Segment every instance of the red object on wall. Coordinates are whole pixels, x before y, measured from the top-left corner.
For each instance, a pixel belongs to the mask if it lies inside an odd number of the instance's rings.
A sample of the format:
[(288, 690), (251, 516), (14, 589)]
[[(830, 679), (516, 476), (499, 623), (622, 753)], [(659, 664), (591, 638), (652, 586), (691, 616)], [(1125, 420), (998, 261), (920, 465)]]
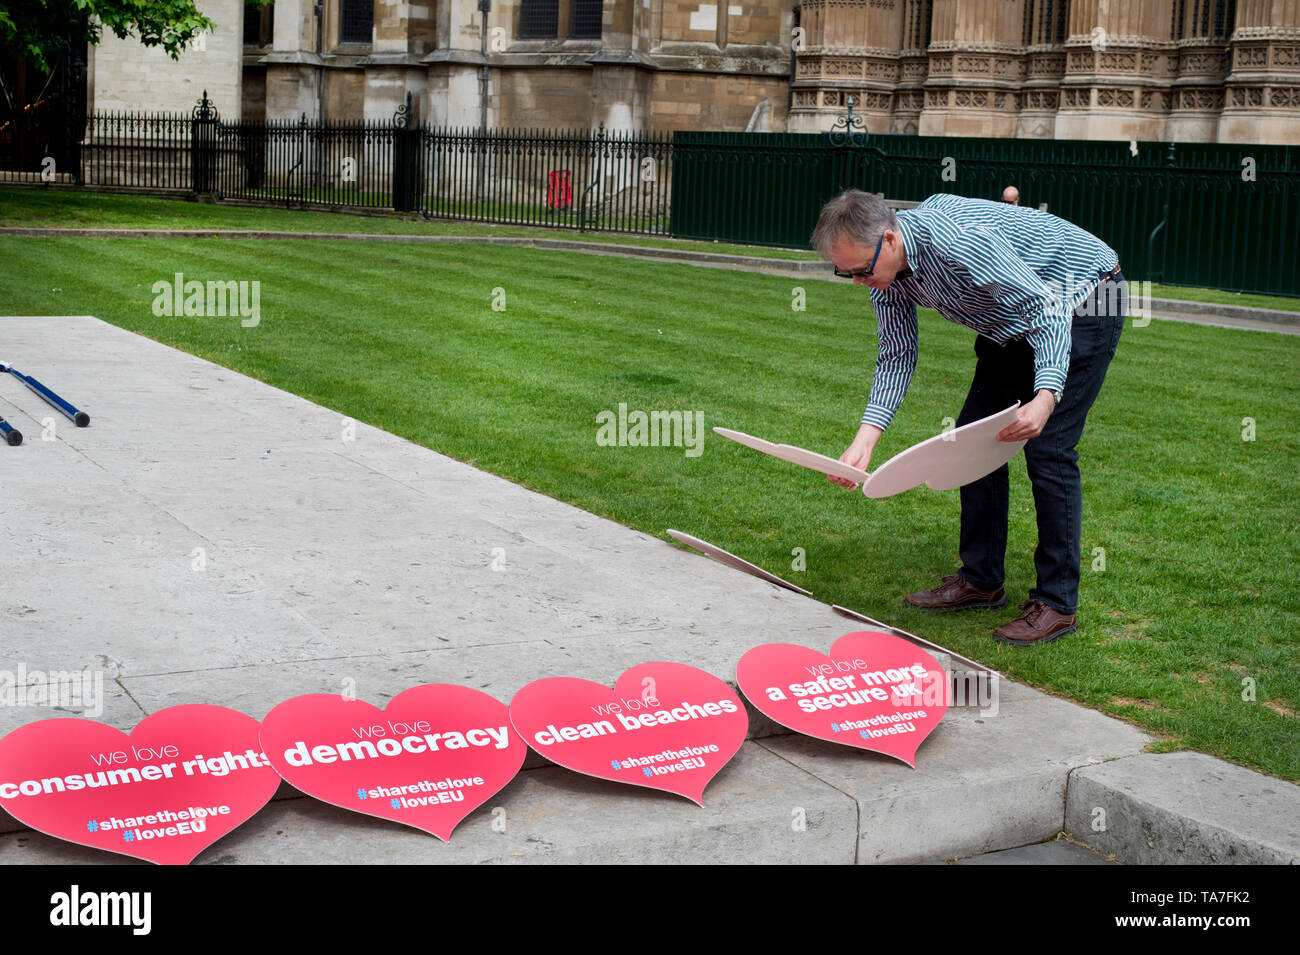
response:
[(551, 209), (568, 209), (572, 204), (572, 195), (571, 174), (570, 170), (553, 170), (548, 173), (547, 206)]

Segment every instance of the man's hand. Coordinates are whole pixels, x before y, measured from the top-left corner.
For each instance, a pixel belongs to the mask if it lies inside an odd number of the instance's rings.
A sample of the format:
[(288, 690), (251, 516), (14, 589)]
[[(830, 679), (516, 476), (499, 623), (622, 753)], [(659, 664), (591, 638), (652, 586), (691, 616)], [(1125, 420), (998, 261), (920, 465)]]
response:
[(1018, 420), (1000, 431), (996, 436), (996, 440), (1009, 442), (1032, 439), (1041, 433), (1055, 408), (1055, 399), (1050, 391), (1044, 389), (1039, 391), (1030, 403), (1018, 409), (1017, 414)]
[[(880, 428), (869, 424), (862, 424), (856, 437), (839, 459), (841, 463), (867, 471), (875, 445), (883, 432)], [(853, 490), (858, 489), (858, 484), (848, 479), (828, 475), (829, 480), (843, 487)]]

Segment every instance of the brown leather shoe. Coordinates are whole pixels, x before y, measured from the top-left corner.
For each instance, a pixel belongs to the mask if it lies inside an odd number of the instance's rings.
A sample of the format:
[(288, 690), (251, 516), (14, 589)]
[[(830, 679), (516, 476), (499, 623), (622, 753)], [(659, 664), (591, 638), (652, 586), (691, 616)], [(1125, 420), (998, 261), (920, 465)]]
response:
[(1024, 646), (1049, 643), (1077, 629), (1077, 614), (1063, 615), (1040, 601), (1031, 598), (1020, 605), (1021, 616), (994, 631), (996, 640), (1014, 646)]
[(994, 592), (983, 591), (977, 588), (959, 574), (953, 574), (943, 577), (941, 586), (935, 589), (909, 594), (904, 597), (906, 603), (916, 608), (939, 611), (948, 611), (985, 608), (993, 609), (1005, 606), (1006, 598), (1004, 588), (999, 588)]

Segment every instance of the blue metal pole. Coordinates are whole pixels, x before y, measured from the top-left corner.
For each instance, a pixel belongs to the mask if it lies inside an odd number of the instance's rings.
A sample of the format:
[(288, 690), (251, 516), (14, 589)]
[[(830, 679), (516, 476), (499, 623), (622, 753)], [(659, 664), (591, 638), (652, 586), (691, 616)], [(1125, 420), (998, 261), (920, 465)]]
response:
[(35, 379), (22, 374), (7, 363), (0, 361), (0, 372), (7, 371), (22, 382), (31, 390), (73, 421), (77, 427), (87, 427), (90, 420), (88, 414), (78, 409), (66, 401)]
[(23, 437), (21, 433), (15, 429), (2, 417), (0, 417), (0, 434), (8, 445), (12, 446), (16, 446), (22, 443)]

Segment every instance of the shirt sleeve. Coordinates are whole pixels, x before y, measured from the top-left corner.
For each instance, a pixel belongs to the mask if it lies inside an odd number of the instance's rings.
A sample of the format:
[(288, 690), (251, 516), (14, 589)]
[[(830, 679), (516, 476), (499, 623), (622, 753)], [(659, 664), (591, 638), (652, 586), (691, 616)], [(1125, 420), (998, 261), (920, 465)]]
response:
[(879, 349), (868, 405), (862, 419), (863, 423), (886, 429), (903, 400), (913, 375), (917, 359), (917, 313), (915, 304), (898, 300), (885, 292), (872, 289), (871, 298), (878, 325)]
[(996, 300), (1014, 309), (1028, 330), (1024, 337), (1033, 349), (1035, 357), (1034, 390), (1063, 391), (1069, 368), (1073, 312), (1065, 301), (1064, 290), (1050, 288), (1020, 257), (996, 229), (977, 228), (965, 230), (943, 253), (953, 264), (969, 272), (974, 284), (982, 288)]

